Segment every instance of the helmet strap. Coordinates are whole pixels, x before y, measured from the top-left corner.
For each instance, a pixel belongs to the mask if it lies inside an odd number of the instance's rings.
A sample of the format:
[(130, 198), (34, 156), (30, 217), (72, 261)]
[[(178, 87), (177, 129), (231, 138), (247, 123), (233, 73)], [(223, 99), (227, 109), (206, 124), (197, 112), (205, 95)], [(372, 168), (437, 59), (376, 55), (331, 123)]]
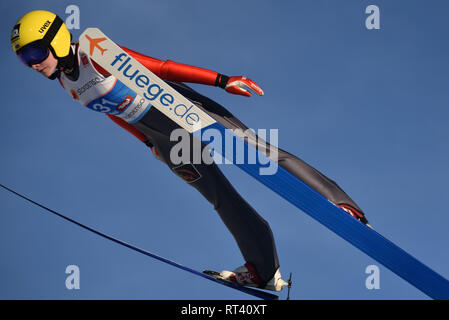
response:
[[(41, 44), (45, 47), (49, 49), (57, 60), (58, 60), (57, 69), (52, 75), (48, 77), (48, 78), (52, 80), (56, 79), (59, 75), (60, 71), (60, 58), (56, 54), (51, 44), (57, 33), (61, 27), (63, 23), (63, 21), (60, 17), (56, 15), (52, 23), (44, 36), (41, 41)], [(70, 56), (70, 51), (69, 54)]]
[(48, 79), (53, 80), (54, 80), (59, 77), (60, 73), (60, 70), (58, 69), (56, 69), (54, 73), (53, 71), (53, 74), (48, 77)]
[(63, 23), (63, 21), (60, 17), (56, 15), (55, 18), (44, 36), (42, 39), (42, 41), (43, 45), (50, 48), (51, 47), (51, 43), (55, 37), (57, 33), (61, 27)]
[[(71, 47), (67, 56), (61, 58), (57, 58), (58, 62), (56, 69), (56, 70), (52, 75), (48, 77), (51, 81), (57, 78), (61, 72), (63, 72), (70, 78), (74, 80), (78, 78), (79, 73), (79, 69), (77, 64), (77, 60), (73, 51), (73, 48)], [(50, 46), (50, 49), (53, 53), (53, 50)]]

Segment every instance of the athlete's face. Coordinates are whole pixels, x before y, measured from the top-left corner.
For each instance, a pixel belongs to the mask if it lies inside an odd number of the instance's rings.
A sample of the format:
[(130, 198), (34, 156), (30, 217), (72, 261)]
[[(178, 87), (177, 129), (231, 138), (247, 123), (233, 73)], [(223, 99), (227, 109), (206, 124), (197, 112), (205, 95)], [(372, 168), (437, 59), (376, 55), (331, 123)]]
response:
[(30, 67), (42, 74), (43, 76), (48, 77), (52, 75), (55, 70), (57, 66), (58, 61), (57, 60), (53, 55), (51, 51), (50, 50), (48, 57), (43, 61), (37, 64), (30, 65), (32, 66)]

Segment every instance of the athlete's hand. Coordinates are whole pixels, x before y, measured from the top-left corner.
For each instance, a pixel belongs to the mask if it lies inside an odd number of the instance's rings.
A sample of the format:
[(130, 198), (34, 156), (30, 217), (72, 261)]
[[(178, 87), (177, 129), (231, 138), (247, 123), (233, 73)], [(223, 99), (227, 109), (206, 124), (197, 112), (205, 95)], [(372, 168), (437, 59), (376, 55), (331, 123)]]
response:
[(229, 93), (241, 95), (249, 97), (253, 95), (250, 90), (261, 96), (265, 93), (263, 91), (255, 82), (248, 78), (243, 76), (231, 76), (227, 82), (224, 89)]

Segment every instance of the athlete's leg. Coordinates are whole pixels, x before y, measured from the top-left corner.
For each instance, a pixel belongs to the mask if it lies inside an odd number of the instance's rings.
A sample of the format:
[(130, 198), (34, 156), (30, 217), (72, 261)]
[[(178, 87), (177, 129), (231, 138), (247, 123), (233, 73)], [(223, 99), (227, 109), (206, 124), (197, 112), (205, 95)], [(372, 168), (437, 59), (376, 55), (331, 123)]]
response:
[(262, 281), (266, 282), (272, 278), (279, 266), (275, 245), (271, 229), (268, 224), (238, 193), (219, 169), (215, 163), (209, 164), (192, 164), (193, 162), (180, 165), (174, 164), (170, 158), (170, 150), (178, 141), (170, 141), (170, 135), (173, 130), (179, 128), (177, 125), (156, 109), (152, 108), (141, 121), (135, 124), (136, 128), (146, 135), (158, 153), (158, 158), (169, 166), (175, 173), (200, 192), (213, 206), (235, 239), (245, 260), (253, 265)]
[[(275, 148), (277, 152), (278, 164), (297, 177), (302, 181), (335, 204), (339, 205), (358, 219), (367, 224), (367, 222), (363, 212), (355, 202), (332, 180), (299, 158), (281, 149), (271, 146), (267, 143), (263, 141), (262, 148), (269, 150)], [(186, 97), (196, 102), (196, 104), (204, 110), (216, 120), (221, 123), (227, 128), (232, 129), (240, 129), (244, 131), (248, 129), (244, 124), (226, 109), (214, 101), (200, 94), (184, 84), (180, 83), (168, 83)], [(249, 137), (248, 142), (256, 146), (261, 150), (260, 143), (261, 140), (255, 135)]]

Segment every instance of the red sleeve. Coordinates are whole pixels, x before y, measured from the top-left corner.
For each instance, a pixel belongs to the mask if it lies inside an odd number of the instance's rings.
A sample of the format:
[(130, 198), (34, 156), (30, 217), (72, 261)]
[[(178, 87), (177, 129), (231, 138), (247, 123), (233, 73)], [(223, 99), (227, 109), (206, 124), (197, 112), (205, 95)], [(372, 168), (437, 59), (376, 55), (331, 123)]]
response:
[[(121, 46), (121, 48), (151, 71), (164, 80), (180, 82), (196, 83), (201, 84), (215, 86), (216, 84), (218, 73), (214, 71), (189, 65), (179, 63), (169, 60), (165, 61), (150, 57)], [(104, 75), (108, 75), (110, 74), (93, 60), (91, 61), (95, 69), (100, 73)]]
[(110, 75), (110, 73), (104, 69), (98, 64), (93, 60), (91, 60), (94, 67), (99, 73), (105, 76), (108, 75)]
[(150, 57), (124, 47), (120, 47), (126, 52), (163, 80), (194, 83), (209, 85), (215, 85), (218, 73), (217, 72), (197, 67), (179, 63), (169, 60), (165, 61)]
[(147, 137), (141, 132), (124, 120), (119, 117), (108, 114), (106, 114), (109, 118), (121, 127), (123, 128), (132, 134), (136, 137), (141, 141), (143, 142), (147, 142)]

